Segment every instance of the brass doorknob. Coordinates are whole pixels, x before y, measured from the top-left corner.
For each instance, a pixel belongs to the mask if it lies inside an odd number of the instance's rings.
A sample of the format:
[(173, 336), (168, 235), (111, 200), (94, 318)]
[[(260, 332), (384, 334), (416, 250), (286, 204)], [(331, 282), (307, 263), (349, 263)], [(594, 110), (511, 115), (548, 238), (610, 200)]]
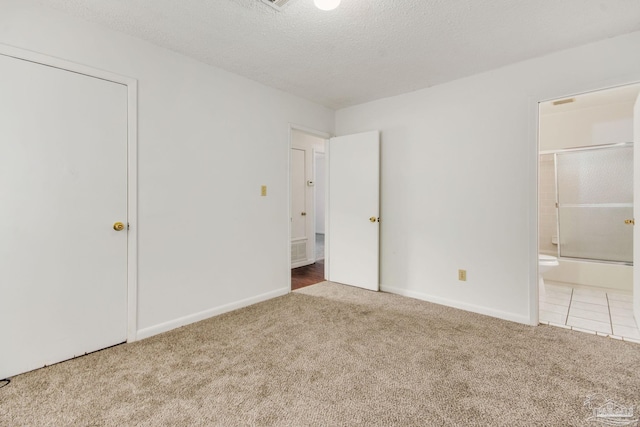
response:
[(626, 224), (636, 225), (635, 224), (635, 220), (633, 219), (627, 219), (623, 222)]
[(370, 217), (370, 222), (376, 222), (376, 217)]
[(113, 225), (113, 229), (117, 231), (121, 231), (124, 230), (125, 226), (122, 222), (115, 222)]

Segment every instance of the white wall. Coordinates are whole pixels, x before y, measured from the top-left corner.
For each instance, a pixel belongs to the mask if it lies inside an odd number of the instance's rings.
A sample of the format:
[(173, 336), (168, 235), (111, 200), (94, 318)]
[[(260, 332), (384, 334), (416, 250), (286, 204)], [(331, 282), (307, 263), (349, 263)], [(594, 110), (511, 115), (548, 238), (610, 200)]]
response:
[[(328, 132), (333, 132), (333, 111), (147, 43), (84, 21), (33, 4), (30, 0), (3, 0), (0, 4), (0, 43), (34, 51), (139, 79), (139, 264), (138, 319), (139, 336), (147, 336), (240, 305), (288, 292), (290, 288), (290, 272), (288, 268), (288, 163), (289, 122)], [(268, 185), (268, 197), (260, 197), (261, 184)]]
[(315, 227), (315, 232), (321, 234), (325, 234), (325, 203), (326, 181), (326, 164), (324, 152), (316, 152), (315, 159), (315, 212), (316, 216)]
[(540, 119), (540, 151), (595, 145), (629, 142), (633, 140), (633, 103), (621, 103), (604, 105), (551, 114), (541, 114)]
[[(381, 217), (385, 219), (381, 227), (381, 289), (531, 324), (537, 320), (537, 147), (537, 102), (566, 96), (615, 85), (640, 81), (640, 32), (638, 32), (531, 60), (434, 87), (336, 111), (336, 134), (342, 135), (376, 129), (381, 130)], [(468, 270), (466, 282), (457, 281), (457, 271), (460, 267)]]

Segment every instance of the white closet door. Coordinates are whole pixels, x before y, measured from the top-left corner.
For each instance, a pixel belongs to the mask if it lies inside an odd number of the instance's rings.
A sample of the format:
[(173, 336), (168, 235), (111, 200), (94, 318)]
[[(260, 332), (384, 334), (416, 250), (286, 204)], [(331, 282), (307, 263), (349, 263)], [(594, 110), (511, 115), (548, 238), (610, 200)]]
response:
[(328, 157), (328, 174), (329, 180), (328, 203), (328, 236), (327, 243), (329, 260), (328, 269), (328, 280), (372, 290), (379, 290), (379, 192), (380, 160), (379, 133), (375, 131), (365, 133), (331, 138), (329, 142)]
[(116, 232), (114, 222), (127, 223), (127, 87), (119, 84), (48, 66), (0, 55), (0, 209), (0, 343), (0, 379), (127, 341), (127, 228)]
[[(640, 220), (639, 223), (633, 227), (633, 239), (634, 269), (633, 274), (634, 278), (633, 291), (633, 298), (634, 316), (638, 327), (640, 328), (640, 272), (637, 270), (640, 265)], [(634, 108), (634, 113), (633, 130), (635, 147), (634, 152), (634, 203), (640, 203), (640, 95), (636, 100)], [(634, 206), (634, 217), (638, 219), (640, 215), (636, 215), (638, 209)]]

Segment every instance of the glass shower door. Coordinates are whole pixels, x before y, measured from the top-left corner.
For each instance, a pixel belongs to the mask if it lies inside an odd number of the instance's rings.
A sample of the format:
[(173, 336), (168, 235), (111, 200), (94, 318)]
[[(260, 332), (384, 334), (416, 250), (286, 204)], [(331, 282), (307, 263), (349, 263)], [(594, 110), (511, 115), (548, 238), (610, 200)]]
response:
[(556, 170), (558, 218), (559, 256), (564, 257), (633, 264), (633, 225), (624, 222), (633, 219), (633, 144), (623, 144), (614, 146), (573, 150), (556, 154)]

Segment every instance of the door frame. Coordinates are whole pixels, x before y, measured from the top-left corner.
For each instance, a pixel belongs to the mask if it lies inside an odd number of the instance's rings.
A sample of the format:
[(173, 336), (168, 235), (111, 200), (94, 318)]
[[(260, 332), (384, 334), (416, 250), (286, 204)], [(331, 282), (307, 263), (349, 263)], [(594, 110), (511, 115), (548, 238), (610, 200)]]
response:
[[(639, 74), (619, 76), (614, 79), (591, 82), (562, 90), (557, 89), (541, 91), (528, 97), (529, 120), (528, 127), (529, 142), (528, 147), (530, 159), (529, 166), (529, 221), (529, 292), (529, 324), (536, 327), (539, 323), (539, 291), (538, 287), (539, 267), (539, 220), (538, 216), (539, 210), (539, 127), (540, 122), (539, 111), (539, 104), (545, 102), (577, 96), (584, 94), (626, 86), (640, 83), (640, 78)], [(634, 261), (633, 271), (634, 281), (634, 295), (636, 281), (640, 280), (638, 266)], [(636, 208), (636, 204), (640, 202), (634, 199), (634, 216)], [(634, 166), (634, 176), (640, 173)]]
[(127, 235), (127, 342), (137, 341), (137, 297), (138, 279), (137, 232), (137, 127), (137, 80), (132, 78), (35, 52), (0, 43), (0, 55), (6, 56), (72, 72), (120, 84), (127, 87), (127, 219), (129, 228)]
[[(291, 150), (293, 147), (293, 130), (298, 131), (327, 140), (334, 136), (330, 133), (299, 125), (293, 123), (289, 123), (288, 135), (289, 139), (287, 154), (287, 212), (288, 213), (287, 222), (289, 224), (287, 240), (287, 254), (289, 289), (291, 293), (291, 239), (292, 195), (291, 193), (292, 189), (291, 183), (292, 175), (292, 161)], [(329, 261), (329, 254), (325, 247), (325, 275)], [(326, 224), (327, 218), (328, 207), (325, 202), (325, 222)], [(328, 173), (325, 173), (325, 181), (328, 181)], [(328, 190), (325, 182), (325, 197)], [(315, 199), (314, 202), (314, 211), (315, 209)]]
[[(318, 156), (322, 156), (325, 163), (324, 173), (325, 177), (323, 184), (323, 190), (325, 198), (324, 203), (323, 211), (324, 221), (323, 220), (325, 226), (323, 235), (324, 235), (326, 241), (326, 232), (327, 218), (326, 214), (327, 208), (326, 203), (326, 195), (328, 194), (328, 190), (326, 187), (326, 183), (327, 179), (326, 175), (327, 171), (326, 164), (326, 151), (328, 148), (328, 138), (324, 143), (323, 151), (319, 151), (315, 148), (313, 148), (312, 153), (314, 173), (314, 179), (317, 184), (317, 164)], [(317, 215), (318, 214), (317, 197), (318, 190), (317, 186), (314, 186), (314, 232), (317, 236), (317, 230), (316, 225), (318, 224)], [(325, 253), (322, 258), (323, 262), (326, 257), (326, 253), (328, 249), (325, 241)], [(318, 259), (319, 258), (315, 257), (317, 263)], [(327, 273), (325, 269), (325, 278)], [(317, 237), (316, 239), (316, 245), (317, 243)]]

